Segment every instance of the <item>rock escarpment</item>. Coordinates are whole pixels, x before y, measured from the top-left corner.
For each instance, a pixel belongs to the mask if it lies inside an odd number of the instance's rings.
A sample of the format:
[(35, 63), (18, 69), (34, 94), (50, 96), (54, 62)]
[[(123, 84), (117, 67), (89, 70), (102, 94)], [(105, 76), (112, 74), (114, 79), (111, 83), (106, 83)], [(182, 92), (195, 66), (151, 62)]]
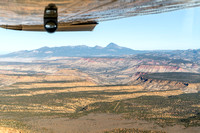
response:
[(146, 90), (152, 91), (163, 90), (172, 90), (176, 89), (184, 91), (186, 93), (198, 93), (200, 90), (200, 84), (199, 80), (200, 76), (199, 74), (185, 73), (156, 73), (152, 74), (146, 74), (142, 75), (139, 77), (132, 83), (130, 84), (138, 84), (142, 86)]

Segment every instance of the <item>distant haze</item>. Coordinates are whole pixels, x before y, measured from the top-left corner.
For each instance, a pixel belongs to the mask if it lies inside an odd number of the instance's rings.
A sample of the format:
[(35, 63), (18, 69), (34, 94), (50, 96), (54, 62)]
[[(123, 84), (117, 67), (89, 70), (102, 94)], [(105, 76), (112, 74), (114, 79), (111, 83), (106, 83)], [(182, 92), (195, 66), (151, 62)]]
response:
[[(197, 60), (200, 56), (200, 49), (192, 50), (146, 50), (140, 51), (142, 50), (135, 50), (128, 48), (120, 46), (114, 43), (110, 43), (105, 47), (98, 46), (90, 47), (85, 45), (71, 46), (51, 47), (43, 47), (38, 49), (30, 50), (26, 50), (18, 51), (2, 55), (0, 55), (1, 59), (6, 58), (40, 58), (59, 57), (105, 57), (124, 56), (138, 55), (137, 54), (144, 56), (151, 57), (148, 55), (143, 55), (146, 53), (152, 53), (151, 56), (154, 52), (155, 55), (152, 56), (166, 57), (167, 55), (168, 57), (176, 55), (176, 58), (180, 58), (184, 57), (190, 59), (188, 60), (193, 60), (193, 59)], [(139, 55), (138, 58), (140, 57)]]
[(27, 57), (25, 58), (38, 57), (36, 58), (45, 57), (76, 57), (95, 56), (114, 56), (131, 55), (140, 53), (144, 53), (144, 51), (134, 50), (129, 48), (123, 47), (120, 46), (114, 43), (110, 43), (105, 47), (98, 46), (90, 47), (85, 45), (71, 46), (52, 47), (43, 47), (38, 49), (32, 50), (26, 50), (9, 53), (10, 54), (1, 55), (1, 57), (16, 57), (20, 58)]

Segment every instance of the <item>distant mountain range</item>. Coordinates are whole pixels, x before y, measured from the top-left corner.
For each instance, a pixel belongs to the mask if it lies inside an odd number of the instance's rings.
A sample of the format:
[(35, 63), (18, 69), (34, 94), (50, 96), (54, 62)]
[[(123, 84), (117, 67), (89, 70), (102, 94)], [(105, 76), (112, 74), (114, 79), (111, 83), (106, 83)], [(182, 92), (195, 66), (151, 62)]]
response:
[(150, 58), (154, 60), (157, 59), (170, 59), (168, 60), (175, 59), (182, 59), (186, 61), (192, 61), (199, 62), (200, 60), (200, 49), (190, 50), (166, 50), (144, 51), (129, 49), (131, 48), (122, 47), (114, 43), (110, 43), (105, 47), (98, 46), (90, 47), (85, 45), (73, 46), (50, 47), (43, 47), (38, 49), (32, 50), (26, 50), (14, 52), (8, 54), (2, 55), (0, 55), (0, 57), (17, 58), (36, 58), (57, 57), (97, 57), (116, 56), (120, 56), (127, 55), (135, 57), (139, 59)]
[(104, 47), (99, 46), (91, 47), (85, 45), (73, 46), (51, 47), (43, 47), (38, 49), (32, 50), (25, 50), (2, 55), (0, 57), (20, 57), (20, 58), (24, 57), (28, 58), (26, 57), (82, 57), (95, 56), (99, 57), (100, 56), (114, 56), (129, 55), (141, 53), (144, 53), (144, 51), (133, 50), (129, 48), (118, 46), (117, 44), (111, 43)]

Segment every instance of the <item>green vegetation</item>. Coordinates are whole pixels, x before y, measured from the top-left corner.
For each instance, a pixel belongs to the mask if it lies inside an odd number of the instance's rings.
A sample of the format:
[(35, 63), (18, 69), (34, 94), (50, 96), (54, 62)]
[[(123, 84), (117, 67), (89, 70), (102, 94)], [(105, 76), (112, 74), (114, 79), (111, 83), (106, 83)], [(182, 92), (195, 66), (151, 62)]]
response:
[(199, 126), (200, 124), (200, 113), (197, 113), (196, 115), (186, 118), (180, 120), (180, 122), (184, 123), (186, 127), (193, 126), (194, 125)]
[[(83, 92), (72, 92), (68, 93), (62, 93), (44, 94), (29, 96), (9, 96), (11, 97), (5, 96), (1, 96), (0, 99), (0, 104), (5, 105), (23, 105), (28, 106), (30, 104), (38, 104), (52, 106), (64, 106), (65, 103), (69, 103), (72, 101), (69, 99), (74, 98), (93, 98), (100, 99), (104, 98), (104, 97), (97, 93)], [(62, 101), (60, 103), (56, 102), (56, 100)], [(95, 96), (92, 95), (96, 94), (95, 95)]]
[(122, 128), (118, 129), (114, 129), (110, 131), (106, 131), (103, 133), (166, 133), (162, 131), (156, 131), (148, 130), (134, 129), (135, 128), (129, 129), (125, 128)]
[[(24, 126), (24, 130), (27, 126), (22, 123), (18, 123), (18, 121), (22, 121), (26, 118), (39, 117), (61, 117), (78, 118), (82, 116), (87, 115), (91, 113), (108, 113), (121, 114), (126, 119), (131, 119), (152, 121), (159, 125), (163, 127), (168, 126), (172, 126), (178, 124), (183, 125), (186, 127), (196, 126), (200, 126), (200, 93), (188, 94), (181, 94), (183, 95), (165, 97), (159, 96), (143, 96), (135, 98), (121, 100), (115, 101), (109, 101), (109, 97), (123, 95), (143, 93), (148, 91), (137, 91), (127, 92), (119, 90), (108, 91), (102, 90), (98, 91), (98, 87), (110, 87), (114, 86), (118, 87), (127, 85), (106, 85), (102, 86), (85, 86), (63, 87), (46, 87), (40, 88), (20, 89), (4, 90), (0, 90), (1, 95), (0, 98), (0, 115), (2, 122), (1, 121), (0, 126), (3, 125), (15, 128)], [(89, 88), (97, 87), (94, 91), (63, 92), (61, 93), (48, 93), (43, 94), (19, 96), (15, 96), (14, 94), (30, 94), (38, 91), (71, 89), (72, 87), (74, 90), (79, 87), (91, 87)], [(130, 132), (134, 131), (144, 133), (151, 131), (141, 131), (137, 129), (116, 129), (108, 132)], [(31, 82), (27, 84), (35, 83), (53, 83), (78, 82), (76, 81), (45, 81), (43, 82)], [(93, 100), (92, 104), (88, 104), (92, 102), (87, 102), (80, 104), (84, 100)], [(75, 111), (74, 113), (70, 113), (69, 109), (73, 109), (71, 112)], [(17, 85), (26, 84), (21, 82)], [(177, 75), (174, 72), (175, 79)], [(103, 100), (107, 102), (98, 102)], [(165, 73), (164, 76), (169, 75)], [(11, 118), (9, 120), (4, 118)], [(192, 74), (193, 77), (196, 74)]]
[[(47, 87), (37, 88), (21, 89), (14, 89), (4, 90), (0, 90), (0, 94), (21, 94), (34, 92), (38, 91), (47, 90), (58, 90), (69, 89), (74, 88), (85, 87), (90, 88), (97, 87), (102, 88), (100, 87), (105, 87), (120, 86), (127, 86), (129, 85), (120, 84), (118, 85), (102, 85), (98, 86), (100, 85), (88, 86), (80, 86), (64, 87)], [(34, 83), (50, 83), (48, 84), (53, 83), (69, 83), (84, 82), (84, 80), (74, 80), (70, 81), (49, 81), (45, 82), (47, 81), (41, 82), (18, 82), (12, 85), (13, 88), (16, 85), (30, 85)], [(117, 94), (130, 94), (127, 92), (121, 92), (119, 93), (119, 92)], [(107, 92), (107, 93), (115, 95), (115, 92)], [(99, 92), (99, 93), (103, 94), (103, 91)], [(145, 92), (147, 91), (143, 91), (141, 92)]]
[[(30, 96), (0, 96), (0, 104), (5, 105), (24, 105), (28, 106), (30, 104), (52, 105), (57, 106), (64, 106), (65, 103), (70, 103), (72, 98), (88, 98), (101, 99), (105, 99), (105, 96), (109, 96), (125, 94), (142, 93), (147, 91), (124, 92), (118, 91), (109, 92), (103, 91), (80, 91), (78, 92), (72, 92), (60, 93), (42, 94)], [(36, 90), (33, 88), (34, 89), (29, 89), (23, 90), (25, 89), (19, 90), (1, 90), (1, 94), (14, 94), (12, 93), (18, 94), (29, 93), (30, 91), (33, 92), (34, 90), (37, 91), (38, 89), (37, 87)], [(47, 90), (45, 89), (51, 90), (55, 90), (66, 89), (67, 87), (59, 88), (39, 88), (39, 90)], [(55, 101), (57, 100), (61, 101), (58, 103)], [(68, 87), (70, 88), (72, 88), (72, 87)], [(76, 88), (75, 86), (74, 88)]]
[(32, 128), (26, 124), (25, 125), (22, 121), (9, 119), (0, 119), (0, 127), (7, 127), (16, 129), (25, 130), (29, 130)]
[(165, 56), (159, 56), (148, 54), (138, 54), (137, 56), (136, 54), (136, 59), (141, 59), (141, 60), (145, 58), (146, 59), (157, 60), (161, 61), (160, 60), (170, 61), (171, 59)]
[[(87, 105), (84, 107), (78, 105), (74, 106), (77, 110), (73, 113), (59, 112), (55, 107), (72, 108), (65, 103), (69, 103), (74, 104), (78, 101), (74, 101), (71, 99), (86, 99), (90, 98), (98, 100), (106, 100), (108, 96), (117, 96), (123, 94), (127, 94), (142, 93), (146, 91), (127, 92), (115, 91), (110, 92), (104, 91), (82, 91), (80, 92), (74, 92), (42, 94), (30, 96), (0, 96), (0, 107), (1, 116), (6, 117), (22, 118), (40, 116), (54, 116), (76, 118), (92, 113), (108, 113), (123, 114), (124, 118), (129, 119), (138, 119), (150, 121), (154, 121), (156, 123), (161, 126), (171, 126), (176, 124), (180, 124), (186, 127), (191, 126), (200, 126), (200, 110), (199, 106), (200, 100), (200, 93), (188, 94), (181, 94), (183, 95), (165, 97), (159, 96), (143, 96), (136, 98), (122, 100), (118, 101), (110, 102), (98, 102), (91, 104)], [(12, 94), (18, 92), (20, 94), (31, 91), (35, 89), (38, 90), (38, 88), (31, 88), (33, 89), (19, 90), (1, 90), (1, 93), (8, 93)], [(51, 108), (43, 108), (50, 111), (44, 112), (40, 109), (44, 106), (53, 107)], [(40, 108), (38, 111), (34, 111), (35, 105)], [(50, 89), (56, 89), (54, 88), (47, 88)], [(55, 88), (58, 89), (64, 89), (62, 88)], [(24, 111), (17, 111), (22, 110)]]
[(173, 59), (169, 62), (177, 64), (184, 63), (184, 64), (189, 63), (194, 63), (191, 61), (180, 59)]
[(188, 63), (192, 63), (194, 62), (182, 59), (177, 59), (169, 58), (169, 56), (157, 54), (151, 55), (153, 54), (138, 54), (137, 56), (136, 54), (136, 59), (142, 59), (140, 60), (145, 59), (147, 59), (161, 61), (166, 61), (170, 63), (181, 64), (179, 63), (184, 63), (184, 64)]
[[(200, 126), (200, 121), (199, 116), (200, 112), (200, 108), (194, 105), (199, 105), (200, 101), (200, 93), (196, 93), (198, 94), (185, 94), (177, 96), (164, 97), (158, 96), (143, 96), (136, 98), (118, 101), (112, 102), (100, 102), (89, 105), (88, 110), (82, 112), (85, 114), (94, 113), (112, 113), (123, 114), (123, 116), (127, 119), (138, 119), (150, 121), (153, 121), (159, 125), (163, 127), (166, 126), (171, 126), (176, 124), (180, 124), (186, 126), (184, 127), (193, 126)], [(77, 112), (78, 114), (78, 109)]]

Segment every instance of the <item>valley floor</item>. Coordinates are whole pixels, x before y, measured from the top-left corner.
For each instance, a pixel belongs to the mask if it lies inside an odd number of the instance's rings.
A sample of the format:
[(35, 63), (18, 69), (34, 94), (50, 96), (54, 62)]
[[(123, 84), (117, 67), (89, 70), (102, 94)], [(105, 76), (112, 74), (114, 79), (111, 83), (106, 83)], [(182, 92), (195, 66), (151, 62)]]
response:
[(183, 90), (179, 89), (161, 90), (156, 90), (152, 91), (146, 90), (140, 85), (129, 85), (125, 84), (111, 85), (97, 85), (88, 75), (77, 70), (64, 69), (50, 74), (18, 74), (4, 74), (0, 75), (1, 84), (0, 93), (0, 132), (43, 133), (49, 133), (90, 132), (127, 132), (150, 133), (155, 132), (159, 133), (168, 132), (179, 132), (183, 133), (192, 132), (194, 133), (200, 131), (200, 93), (190, 93), (186, 94)]
[(192, 133), (196, 133), (200, 131), (200, 127), (192, 127), (185, 128), (184, 126), (180, 125), (161, 127), (157, 125), (152, 122), (150, 122), (142, 120), (136, 120), (130, 119), (132, 120), (123, 119), (123, 116), (114, 114), (89, 114), (89, 115), (81, 117), (77, 119), (61, 118), (45, 119), (40, 119), (36, 118), (30, 121), (29, 124), (34, 125), (32, 126), (45, 130), (45, 128), (47, 132), (60, 133), (95, 133), (110, 132), (114, 129), (117, 131), (116, 129), (124, 129), (129, 130), (135, 128), (133, 129), (138, 130), (141, 132), (153, 132), (162, 133), (166, 132), (173, 133), (187, 133), (191, 132)]

